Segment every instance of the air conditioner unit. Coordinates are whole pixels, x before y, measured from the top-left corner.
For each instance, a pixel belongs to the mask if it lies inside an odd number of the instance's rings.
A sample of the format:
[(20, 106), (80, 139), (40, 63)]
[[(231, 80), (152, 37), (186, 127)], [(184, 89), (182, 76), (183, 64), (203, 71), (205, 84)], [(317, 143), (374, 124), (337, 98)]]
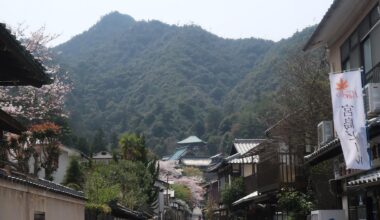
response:
[(318, 143), (320, 147), (322, 145), (333, 139), (333, 125), (332, 121), (323, 121), (318, 124)]
[(330, 219), (337, 220), (345, 220), (345, 217), (344, 210), (314, 210), (316, 211), (311, 211), (311, 220), (332, 220)]
[(368, 83), (364, 88), (364, 101), (365, 109), (367, 113), (368, 117), (373, 117), (379, 115), (380, 111), (380, 83)]

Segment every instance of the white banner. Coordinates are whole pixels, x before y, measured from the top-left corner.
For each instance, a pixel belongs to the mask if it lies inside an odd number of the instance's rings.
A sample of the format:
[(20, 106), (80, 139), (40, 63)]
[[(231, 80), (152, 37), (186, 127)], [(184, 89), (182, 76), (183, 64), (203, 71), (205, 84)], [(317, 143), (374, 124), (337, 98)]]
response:
[(360, 70), (356, 71), (348, 72), (337, 74), (330, 74), (330, 82), (332, 102), (334, 123), (334, 126), (341, 144), (347, 169), (361, 169), (363, 170), (370, 169), (370, 161), (367, 149), (366, 119), (363, 100), (361, 76)]

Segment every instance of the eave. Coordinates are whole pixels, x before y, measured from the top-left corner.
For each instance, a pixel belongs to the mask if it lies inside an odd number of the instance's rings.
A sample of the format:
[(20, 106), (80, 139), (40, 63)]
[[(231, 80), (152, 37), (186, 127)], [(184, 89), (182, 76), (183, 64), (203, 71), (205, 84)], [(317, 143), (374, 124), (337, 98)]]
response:
[(1, 130), (9, 132), (16, 134), (20, 134), (25, 131), (26, 131), (26, 128), (23, 126), (16, 120), (11, 116), (5, 112), (0, 109), (0, 130)]
[(0, 86), (23, 86), (30, 85), (36, 87), (41, 87), (42, 85), (51, 83), (52, 81), (49, 76), (45, 73), (45, 69), (39, 61), (35, 59), (31, 53), (24, 47), (21, 44), (16, 38), (15, 36), (11, 34), (4, 24), (0, 23), (0, 70), (1, 74), (0, 79)]
[(363, 14), (363, 10), (368, 7), (369, 4), (373, 4), (379, 1), (375, 0), (335, 0), (331, 6), (304, 47), (303, 49), (304, 51), (324, 46), (328, 47), (332, 45), (339, 39), (359, 20), (361, 15)]

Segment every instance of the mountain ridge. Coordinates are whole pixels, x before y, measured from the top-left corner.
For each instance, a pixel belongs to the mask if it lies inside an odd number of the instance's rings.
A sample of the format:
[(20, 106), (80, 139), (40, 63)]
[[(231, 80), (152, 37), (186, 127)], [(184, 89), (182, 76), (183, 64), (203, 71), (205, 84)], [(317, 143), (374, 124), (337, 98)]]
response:
[[(157, 21), (135, 21), (132, 17), (115, 12), (105, 16), (88, 30), (53, 49), (57, 54), (57, 59), (70, 73), (74, 86), (74, 91), (68, 96), (67, 109), (71, 112), (70, 123), (75, 133), (90, 139), (94, 136), (94, 130), (100, 129), (104, 130), (108, 139), (125, 131), (145, 132), (148, 144), (156, 153), (163, 155), (174, 149), (176, 140), (194, 134), (209, 142), (211, 153), (225, 149), (229, 142), (237, 135), (242, 136), (247, 132), (236, 131), (237, 127), (244, 127), (242, 116), (247, 113), (241, 111), (252, 102), (260, 102), (261, 93), (275, 91), (278, 84), (278, 72), (269, 69), (278, 68), (281, 64), (272, 65), (271, 57), (281, 57), (281, 47), (297, 48), (294, 44), (311, 33), (310, 28), (291, 37), (276, 43), (272, 41), (254, 38), (242, 39), (224, 39), (204, 30), (198, 26), (180, 26), (170, 25)], [(257, 125), (256, 130), (250, 137), (258, 136), (263, 130), (262, 125)]]

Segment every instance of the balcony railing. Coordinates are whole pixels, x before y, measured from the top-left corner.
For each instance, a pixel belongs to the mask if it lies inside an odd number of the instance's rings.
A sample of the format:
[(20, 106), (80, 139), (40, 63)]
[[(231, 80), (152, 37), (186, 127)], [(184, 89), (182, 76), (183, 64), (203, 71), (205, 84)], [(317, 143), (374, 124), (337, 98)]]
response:
[(302, 171), (302, 156), (297, 154), (289, 153), (275, 153), (272, 157), (260, 162), (257, 169), (258, 171), (257, 175), (258, 189), (260, 192), (278, 189), (282, 187), (297, 187), (301, 185), (303, 172)]
[(380, 63), (379, 63), (375, 65), (370, 71), (365, 74), (365, 81), (366, 83), (364, 84), (371, 83), (380, 83)]
[(257, 191), (258, 187), (257, 189), (257, 175), (255, 174), (248, 176), (244, 178), (245, 191), (247, 194), (251, 193), (255, 191)]

